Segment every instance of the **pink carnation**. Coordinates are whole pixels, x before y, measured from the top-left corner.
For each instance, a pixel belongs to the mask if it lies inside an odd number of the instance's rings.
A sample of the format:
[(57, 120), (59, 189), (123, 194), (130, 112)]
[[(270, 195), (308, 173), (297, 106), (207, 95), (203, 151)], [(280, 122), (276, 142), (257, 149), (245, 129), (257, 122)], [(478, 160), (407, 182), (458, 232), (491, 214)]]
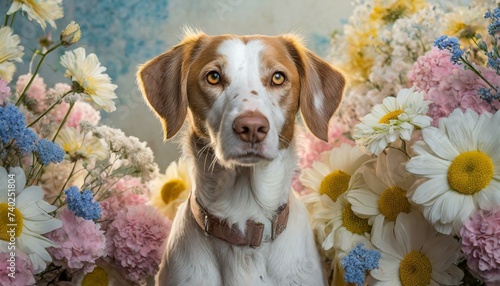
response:
[[(80, 123), (84, 120), (89, 122), (93, 125), (97, 125), (101, 118), (99, 111), (93, 108), (91, 104), (85, 102), (77, 101), (74, 105), (66, 121), (66, 125), (73, 128), (78, 128)], [(57, 122), (61, 122), (65, 116), (69, 109), (70, 104), (63, 101), (60, 105), (55, 108), (51, 113), (54, 117)]]
[[(30, 99), (35, 100), (37, 104), (33, 106), (36, 112), (41, 112), (45, 111), (48, 107), (46, 100), (47, 99), (46, 86), (42, 77), (39, 77), (37, 73), (34, 79), (27, 92), (26, 96)], [(32, 76), (31, 74), (27, 74), (19, 76), (16, 86), (16, 90), (19, 95), (21, 94), (29, 82)]]
[[(28, 256), (18, 251), (17, 250), (15, 258), (15, 265), (11, 268), (11, 262), (8, 260), (12, 258), (9, 253), (0, 253), (0, 285), (5, 286), (19, 286), (34, 285), (35, 281), (33, 273), (33, 267), (30, 261)], [(9, 276), (9, 275), (13, 269), (14, 277)]]
[(11, 96), (11, 91), (6, 81), (5, 81), (0, 78), (0, 105), (4, 105), (2, 104), (6, 101), (4, 100), (8, 98)]
[(117, 215), (119, 211), (129, 206), (144, 205), (148, 201), (148, 197), (141, 194), (137, 194), (131, 190), (127, 190), (120, 193), (114, 193), (109, 197), (100, 201), (101, 207), (102, 208), (101, 219), (104, 223), (103, 228), (106, 229), (107, 225), (106, 223), (114, 219)]
[(120, 269), (122, 269), (128, 279), (135, 282), (140, 282), (156, 273), (164, 251), (164, 243), (170, 232), (171, 222), (165, 218), (151, 206), (133, 206), (120, 210), (114, 220), (108, 227), (106, 234), (107, 241), (106, 246), (109, 257), (114, 260), (114, 264)]
[[(436, 47), (419, 58), (408, 75), (413, 84), (425, 92), (425, 99), (433, 102), (429, 106), (428, 115), (434, 119), (432, 125), (437, 126), (440, 118), (448, 116), (455, 108), (468, 109), (473, 110), (480, 114), (484, 112), (494, 112), (489, 104), (480, 98), (478, 91), (481, 88), (488, 88), (487, 84), (471, 70), (465, 70), (462, 65), (454, 65), (450, 60), (450, 52), (446, 50), (440, 50)], [(487, 80), (495, 86), (500, 86), (500, 78), (493, 70), (482, 67), (475, 67)], [(495, 107), (500, 109), (500, 103), (495, 101)]]
[(500, 285), (500, 207), (497, 207), (494, 211), (487, 211), (481, 210), (475, 214), (464, 223), (460, 233), (462, 237), (462, 251), (465, 255), (468, 267), (484, 281), (488, 285)]
[(63, 224), (61, 228), (55, 230), (47, 234), (47, 238), (60, 246), (56, 248), (48, 248), (54, 260), (55, 265), (61, 265), (67, 268), (80, 271), (84, 274), (91, 272), (96, 266), (95, 261), (99, 258), (105, 256), (105, 238), (104, 233), (101, 229), (100, 225), (95, 223), (91, 220), (86, 220), (80, 217), (75, 216), (73, 212), (68, 209), (64, 209), (60, 214), (60, 218)]

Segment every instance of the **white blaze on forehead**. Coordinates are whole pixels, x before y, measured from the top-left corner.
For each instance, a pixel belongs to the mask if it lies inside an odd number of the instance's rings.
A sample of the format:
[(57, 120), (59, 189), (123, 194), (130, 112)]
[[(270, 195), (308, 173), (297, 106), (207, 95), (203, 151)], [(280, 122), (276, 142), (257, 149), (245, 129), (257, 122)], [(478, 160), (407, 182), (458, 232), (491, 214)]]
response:
[(264, 46), (260, 40), (251, 40), (245, 43), (240, 39), (230, 39), (221, 43), (217, 51), (220, 54), (226, 57), (225, 75), (229, 77), (231, 82), (231, 85), (236, 84), (240, 87), (245, 87), (255, 89), (262, 86), (260, 78), (260, 71), (259, 67), (261, 60), (260, 55), (264, 48)]

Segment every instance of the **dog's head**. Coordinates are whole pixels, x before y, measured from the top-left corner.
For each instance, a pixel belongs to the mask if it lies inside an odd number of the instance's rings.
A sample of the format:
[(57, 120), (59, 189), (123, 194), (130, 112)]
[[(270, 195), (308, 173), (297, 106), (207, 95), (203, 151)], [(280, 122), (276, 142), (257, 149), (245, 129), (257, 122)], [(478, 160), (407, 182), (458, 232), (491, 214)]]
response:
[(226, 164), (250, 165), (265, 160), (271, 160), (277, 157), (280, 149), (287, 148), (293, 137), (295, 116), (299, 108), (306, 125), (313, 134), (323, 140), (327, 140), (328, 122), (340, 103), (344, 86), (344, 78), (339, 72), (301, 45), (300, 41), (293, 35), (269, 36), (240, 36), (230, 35), (208, 36), (202, 33), (189, 34), (174, 48), (142, 65), (138, 72), (138, 81), (143, 94), (162, 122), (166, 140), (177, 134), (189, 113), (192, 130), (212, 147), (219, 161)]

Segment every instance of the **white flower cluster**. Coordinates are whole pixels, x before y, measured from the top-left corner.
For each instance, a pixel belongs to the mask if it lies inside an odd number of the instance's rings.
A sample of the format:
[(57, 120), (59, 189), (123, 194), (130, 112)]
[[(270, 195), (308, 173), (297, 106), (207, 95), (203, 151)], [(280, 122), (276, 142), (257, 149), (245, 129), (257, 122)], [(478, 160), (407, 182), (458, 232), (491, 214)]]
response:
[(143, 180), (147, 181), (152, 179), (154, 175), (158, 172), (158, 167), (154, 160), (154, 155), (151, 149), (146, 146), (146, 142), (141, 142), (137, 137), (131, 136), (126, 136), (122, 130), (109, 127), (109, 126), (104, 125), (96, 127), (94, 131), (96, 135), (104, 139), (107, 143), (110, 151), (116, 154), (122, 166), (130, 165), (136, 174), (141, 176)]

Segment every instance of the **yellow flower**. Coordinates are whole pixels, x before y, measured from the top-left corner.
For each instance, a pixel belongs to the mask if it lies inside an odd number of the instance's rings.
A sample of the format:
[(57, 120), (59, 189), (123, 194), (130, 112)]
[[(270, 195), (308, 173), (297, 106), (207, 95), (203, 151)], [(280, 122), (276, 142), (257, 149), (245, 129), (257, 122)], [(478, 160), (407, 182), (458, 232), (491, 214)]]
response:
[(24, 54), (24, 47), (19, 45), (20, 43), (20, 39), (18, 35), (13, 34), (13, 30), (7, 26), (0, 28), (0, 76), (4, 81), (10, 82), (14, 73), (17, 67), (11, 61), (22, 62), (22, 57)]
[(81, 33), (80, 26), (73, 21), (71, 21), (62, 33), (61, 32), (60, 38), (62, 46), (67, 47), (79, 41), (81, 37)]
[(67, 68), (65, 76), (70, 78), (77, 86), (76, 91), (88, 95), (96, 107), (100, 108), (108, 112), (113, 112), (116, 108), (113, 100), (116, 96), (114, 90), (118, 87), (111, 83), (111, 78), (103, 72), (107, 69), (101, 66), (99, 61), (96, 55), (92, 53), (87, 56), (84, 48), (78, 48), (72, 51), (67, 51), (61, 58), (61, 65)]
[(75, 161), (81, 159), (92, 159), (101, 160), (105, 159), (108, 155), (107, 149), (105, 145), (101, 139), (95, 137), (89, 133), (83, 134), (77, 129), (69, 127), (64, 127), (60, 132), (57, 137), (56, 141), (64, 150), (71, 161)]
[(8, 9), (7, 15), (11, 15), (21, 9), (22, 11), (26, 13), (30, 21), (33, 20), (37, 21), (41, 26), (45, 30), (47, 21), (53, 28), (56, 28), (55, 20), (59, 19), (63, 17), (62, 0), (13, 0), (12, 4), (9, 10)]
[(172, 162), (167, 168), (164, 174), (159, 174), (152, 183), (151, 194), (151, 204), (155, 207), (164, 215), (170, 219), (173, 220), (177, 211), (178, 206), (185, 200), (187, 199), (191, 190), (191, 180), (189, 174), (187, 163), (181, 159), (178, 163)]
[(376, 55), (374, 47), (378, 45), (377, 30), (374, 26), (370, 27), (368, 25), (355, 31), (350, 35), (346, 37), (347, 47), (348, 47), (347, 54), (348, 55), (347, 60), (341, 67), (343, 71), (350, 76), (353, 81), (357, 82), (361, 82), (365, 81), (369, 78), (370, 72), (374, 62), (374, 59)]
[(427, 6), (426, 0), (376, 0), (374, 6), (373, 11), (370, 16), (370, 20), (373, 22), (383, 21), (383, 23), (394, 23), (397, 19), (411, 15), (424, 8)]

